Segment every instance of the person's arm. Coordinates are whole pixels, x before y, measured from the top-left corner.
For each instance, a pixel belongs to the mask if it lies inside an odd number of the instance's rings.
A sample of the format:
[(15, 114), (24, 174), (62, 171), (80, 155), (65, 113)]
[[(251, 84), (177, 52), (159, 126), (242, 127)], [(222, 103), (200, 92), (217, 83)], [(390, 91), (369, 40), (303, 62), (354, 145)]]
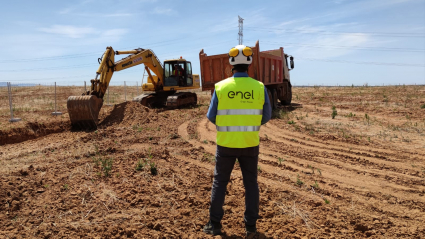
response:
[(207, 114), (207, 118), (214, 124), (216, 124), (216, 119), (218, 103), (218, 99), (216, 94), (214, 90), (214, 92), (212, 96), (209, 108)]
[(267, 94), (267, 89), (268, 88), (264, 87), (265, 93), (264, 91), (265, 102), (263, 106), (263, 114), (261, 122), (261, 125), (263, 125), (267, 123), (271, 118), (272, 113), (271, 104), (269, 100), (268, 93)]

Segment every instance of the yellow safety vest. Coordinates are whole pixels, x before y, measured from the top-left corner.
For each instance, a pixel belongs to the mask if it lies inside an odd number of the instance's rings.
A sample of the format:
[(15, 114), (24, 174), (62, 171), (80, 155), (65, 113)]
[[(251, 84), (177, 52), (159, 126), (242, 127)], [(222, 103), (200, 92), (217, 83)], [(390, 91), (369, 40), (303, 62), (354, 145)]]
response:
[(219, 82), (215, 86), (215, 90), (218, 100), (217, 116), (216, 117), (217, 133), (216, 144), (222, 146), (232, 148), (244, 148), (258, 146), (259, 144), (259, 131), (261, 124), (264, 101), (264, 84), (250, 77), (232, 77)]

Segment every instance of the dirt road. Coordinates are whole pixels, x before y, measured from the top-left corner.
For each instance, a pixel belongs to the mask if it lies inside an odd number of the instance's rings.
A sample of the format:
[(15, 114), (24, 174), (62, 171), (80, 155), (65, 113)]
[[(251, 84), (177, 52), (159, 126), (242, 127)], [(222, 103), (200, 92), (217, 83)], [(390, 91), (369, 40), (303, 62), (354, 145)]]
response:
[[(46, 121), (28, 121), (15, 128), (10, 126), (0, 132), (0, 163), (0, 238), (17, 238), (24, 237), (47, 238), (78, 237), (125, 238), (206, 238), (201, 229), (207, 221), (215, 151), (215, 127), (205, 117), (209, 98), (204, 98), (196, 108), (175, 110), (149, 109), (132, 102), (102, 108), (99, 130), (87, 132), (71, 131), (67, 117)], [(274, 112), (274, 118), (261, 129), (259, 167), (260, 199), (260, 219), (258, 223), (261, 238), (347, 238), (360, 237), (383, 238), (425, 238), (425, 136), (425, 109), (419, 108), (425, 101), (420, 88), (365, 88), (359, 97), (357, 88), (328, 89), (312, 88), (295, 89), (293, 104), (289, 107), (282, 107)], [(223, 225), (228, 238), (243, 237), (244, 191), (240, 169), (236, 163), (226, 198)], [(338, 113), (332, 120), (332, 105)]]

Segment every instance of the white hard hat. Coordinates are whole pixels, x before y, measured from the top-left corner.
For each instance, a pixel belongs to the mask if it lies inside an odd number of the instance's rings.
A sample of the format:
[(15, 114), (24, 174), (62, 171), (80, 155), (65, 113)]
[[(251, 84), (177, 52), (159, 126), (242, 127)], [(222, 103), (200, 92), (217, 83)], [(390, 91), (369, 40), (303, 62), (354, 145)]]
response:
[(229, 56), (229, 62), (231, 65), (246, 64), (248, 65), (252, 63), (252, 59), (253, 53), (251, 48), (243, 45), (237, 45), (237, 46), (231, 49), (230, 50), (228, 54)]

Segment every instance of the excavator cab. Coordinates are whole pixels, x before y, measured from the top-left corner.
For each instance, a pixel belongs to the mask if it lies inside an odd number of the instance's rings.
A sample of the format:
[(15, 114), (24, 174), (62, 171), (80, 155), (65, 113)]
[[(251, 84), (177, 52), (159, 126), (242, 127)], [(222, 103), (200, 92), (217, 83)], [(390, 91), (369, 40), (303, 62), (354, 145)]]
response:
[(181, 87), (192, 87), (193, 85), (193, 79), (191, 63), (191, 62), (183, 60), (185, 59), (180, 59), (178, 60), (170, 60), (165, 62), (164, 65), (164, 86), (168, 87), (172, 86)]

